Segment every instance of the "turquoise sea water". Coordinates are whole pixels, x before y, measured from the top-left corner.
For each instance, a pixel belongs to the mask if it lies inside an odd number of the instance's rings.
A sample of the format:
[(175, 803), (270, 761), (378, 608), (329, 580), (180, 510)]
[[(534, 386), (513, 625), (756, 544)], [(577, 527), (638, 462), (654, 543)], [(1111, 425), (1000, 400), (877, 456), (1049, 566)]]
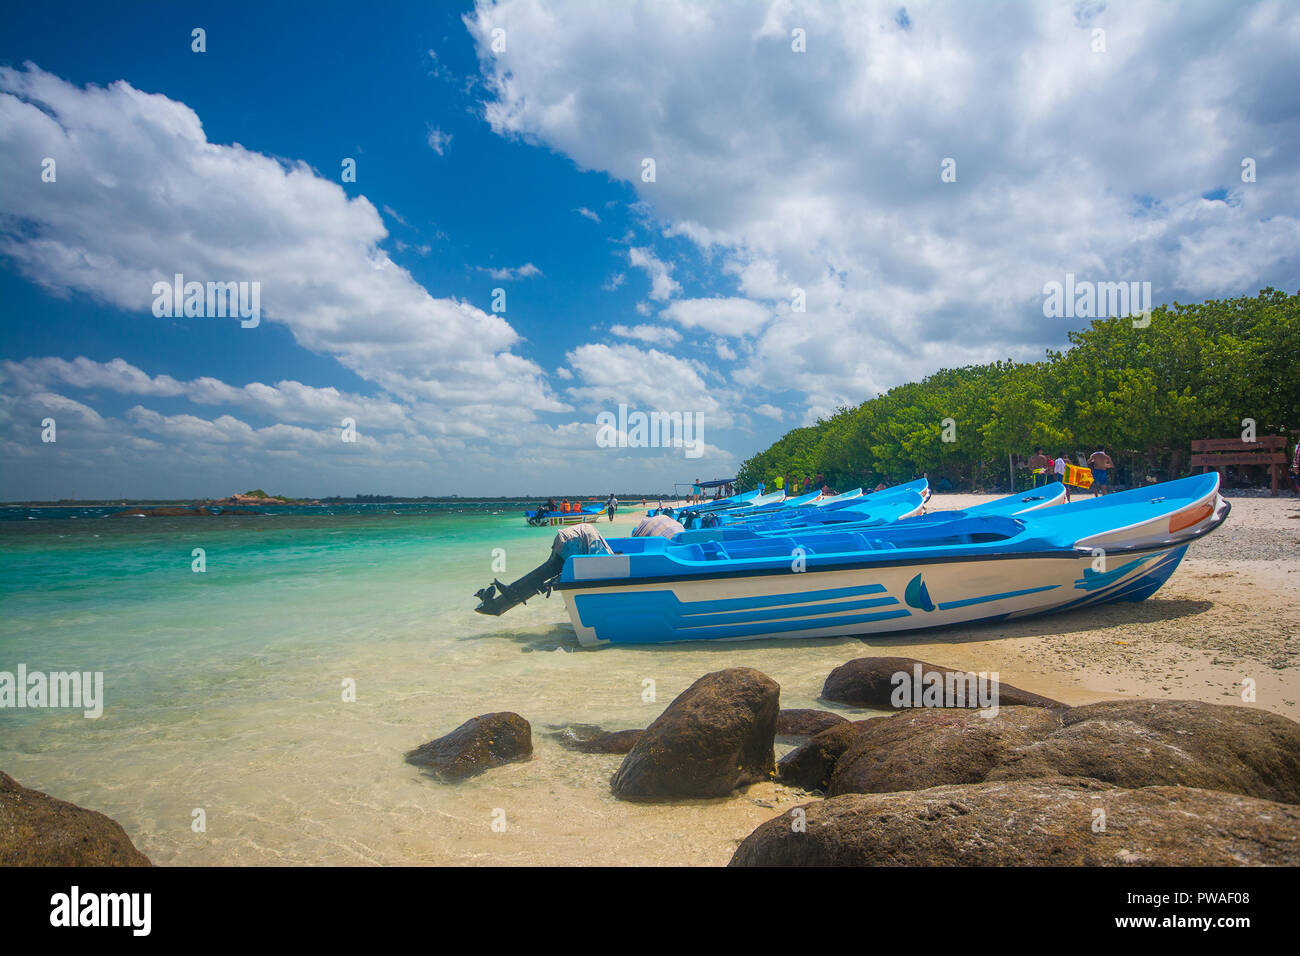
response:
[[(510, 581), (546, 559), (553, 531), (528, 528), (516, 505), (467, 509), (381, 505), (308, 513), (210, 518), (108, 518), (86, 515), (0, 521), (0, 671), (103, 671), (105, 708), (99, 720), (68, 710), (0, 710), (0, 768), (24, 784), (112, 815), (156, 863), (674, 862), (693, 848), (701, 861), (725, 862), (728, 844), (709, 821), (719, 813), (755, 811), (707, 804), (674, 812), (613, 802), (606, 781), (621, 758), (571, 754), (543, 736), (548, 728), (570, 722), (598, 723), (611, 729), (644, 726), (701, 673), (727, 666), (757, 666), (783, 683), (783, 706), (813, 706), (823, 675), (861, 646), (851, 641), (581, 650), (558, 597), (531, 601), (500, 619), (473, 614), (473, 592), (496, 576)], [(536, 756), (454, 787), (434, 782), (401, 760), (404, 751), (450, 730), (471, 716), (497, 710), (517, 710), (533, 723)], [(640, 511), (632, 508), (601, 532), (626, 534)], [(491, 830), (492, 813), (504, 808), (512, 824), (505, 834)], [(343, 701), (343, 680), (356, 681), (357, 701)], [(191, 828), (196, 808), (206, 813), (206, 833)], [(192, 571), (195, 548), (205, 551), (206, 571)]]

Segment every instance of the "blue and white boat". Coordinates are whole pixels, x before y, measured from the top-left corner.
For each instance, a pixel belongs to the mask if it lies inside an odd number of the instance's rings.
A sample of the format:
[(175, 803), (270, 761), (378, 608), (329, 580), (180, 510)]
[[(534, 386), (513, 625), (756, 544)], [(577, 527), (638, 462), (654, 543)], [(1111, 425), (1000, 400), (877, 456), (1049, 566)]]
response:
[(598, 504), (587, 504), (581, 506), (580, 510), (573, 510), (566, 512), (558, 510), (548, 510), (542, 507), (524, 512), (526, 523), (534, 527), (555, 527), (596, 522), (605, 512), (605, 506)]
[[(1218, 493), (1219, 475), (1211, 473), (1056, 507), (1037, 507), (1014, 514), (966, 511), (944, 520), (937, 514), (857, 530), (828, 528), (698, 541), (655, 537), (610, 539), (609, 552), (564, 557), (557, 584), (582, 645), (862, 635), (1009, 619), (1150, 597), (1175, 570), (1191, 542), (1217, 528), (1229, 515), (1229, 505)], [(487, 588), (481, 611), (495, 614)]]

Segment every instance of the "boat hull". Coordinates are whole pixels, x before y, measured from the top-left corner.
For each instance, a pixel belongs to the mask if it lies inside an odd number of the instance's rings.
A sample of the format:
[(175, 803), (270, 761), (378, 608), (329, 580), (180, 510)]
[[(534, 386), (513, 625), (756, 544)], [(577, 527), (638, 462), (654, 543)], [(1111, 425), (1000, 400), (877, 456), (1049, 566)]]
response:
[(534, 527), (552, 527), (591, 523), (598, 521), (605, 512), (582, 512), (578, 513), (560, 513), (550, 514), (540, 518), (533, 516), (526, 516), (526, 523)]
[(565, 583), (560, 591), (582, 645), (670, 643), (684, 641), (819, 638), (890, 633), (994, 620), (1007, 620), (1121, 601), (1141, 601), (1153, 594), (1175, 570), (1188, 544), (1166, 544), (1109, 556), (1079, 550), (1048, 554), (990, 556), (965, 560), (925, 561), (838, 568), (657, 581)]

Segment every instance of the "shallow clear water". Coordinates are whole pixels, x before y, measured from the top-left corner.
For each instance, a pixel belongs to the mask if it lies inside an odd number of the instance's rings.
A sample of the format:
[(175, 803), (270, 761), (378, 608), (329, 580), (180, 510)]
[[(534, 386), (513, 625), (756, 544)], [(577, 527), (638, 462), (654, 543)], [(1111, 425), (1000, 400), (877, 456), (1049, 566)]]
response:
[[(622, 758), (569, 753), (544, 736), (551, 727), (575, 721), (615, 729), (644, 726), (701, 674), (727, 666), (756, 666), (782, 683), (782, 706), (812, 706), (828, 669), (862, 652), (854, 640), (581, 650), (559, 599), (536, 599), (498, 619), (473, 614), (473, 592), (496, 576), (510, 581), (546, 559), (553, 531), (526, 527), (517, 508), (509, 511), (368, 507), (340, 513), (208, 518), (79, 518), (0, 521), (0, 669), (104, 671), (105, 708), (99, 720), (66, 710), (0, 710), (0, 768), (24, 784), (114, 816), (155, 863), (725, 862), (736, 840), (774, 812), (754, 803), (753, 794), (677, 807), (646, 807), (614, 801), (607, 780)], [(476, 715), (497, 710), (516, 710), (533, 724), (535, 757), (454, 786), (435, 782), (401, 760), (404, 752)], [(637, 512), (627, 510), (601, 532), (627, 533)], [(205, 549), (206, 572), (191, 570), (194, 548)], [(190, 828), (196, 807), (206, 812), (206, 833)], [(357, 701), (343, 701), (343, 680), (356, 680)], [(507, 570), (493, 572), (494, 548), (503, 552)], [(505, 813), (506, 832), (493, 832), (494, 811)]]

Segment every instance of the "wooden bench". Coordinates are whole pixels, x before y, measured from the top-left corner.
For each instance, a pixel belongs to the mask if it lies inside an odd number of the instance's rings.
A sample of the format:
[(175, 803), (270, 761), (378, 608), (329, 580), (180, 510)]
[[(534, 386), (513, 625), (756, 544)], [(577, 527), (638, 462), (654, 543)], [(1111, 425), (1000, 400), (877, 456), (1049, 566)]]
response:
[(1285, 436), (1259, 436), (1255, 442), (1247, 442), (1239, 438), (1196, 440), (1191, 443), (1192, 451), (1191, 464), (1193, 468), (1200, 467), (1202, 474), (1212, 469), (1218, 471), (1222, 480), (1224, 468), (1230, 465), (1243, 466), (1267, 466), (1271, 474), (1271, 496), (1277, 496), (1279, 492), (1281, 471), (1288, 463), (1286, 452), (1288, 441)]

